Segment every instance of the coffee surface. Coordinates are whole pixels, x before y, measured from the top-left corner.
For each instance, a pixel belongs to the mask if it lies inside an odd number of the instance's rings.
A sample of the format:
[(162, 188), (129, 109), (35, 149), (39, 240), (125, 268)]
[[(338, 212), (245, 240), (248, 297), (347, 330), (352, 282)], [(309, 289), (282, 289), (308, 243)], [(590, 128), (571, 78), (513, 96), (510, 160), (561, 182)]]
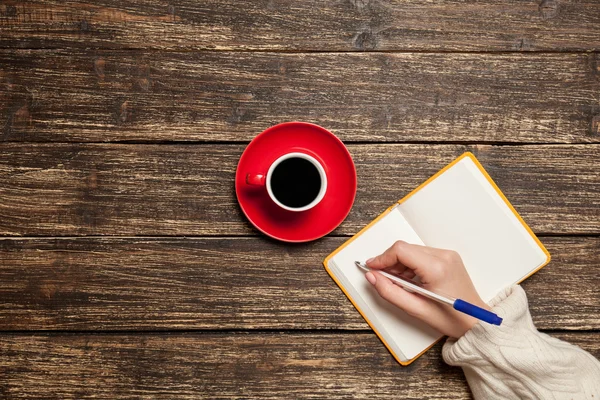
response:
[(318, 169), (309, 161), (305, 159), (295, 157), (284, 160), (275, 167), (271, 177), (271, 189), (275, 198), (284, 205), (293, 208), (298, 208), (303, 207), (309, 204), (318, 196), (321, 186), (321, 178)]

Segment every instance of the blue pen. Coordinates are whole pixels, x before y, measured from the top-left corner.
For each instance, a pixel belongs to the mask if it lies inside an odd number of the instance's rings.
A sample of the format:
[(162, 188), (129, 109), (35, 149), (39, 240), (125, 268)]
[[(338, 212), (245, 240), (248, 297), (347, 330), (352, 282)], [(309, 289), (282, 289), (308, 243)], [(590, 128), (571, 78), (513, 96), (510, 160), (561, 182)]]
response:
[[(441, 303), (450, 305), (456, 310), (488, 323), (496, 325), (501, 325), (503, 319), (494, 313), (472, 304), (463, 300), (441, 295), (427, 290), (408, 280), (397, 277), (384, 271), (378, 270), (376, 271), (391, 280), (398, 285), (409, 291), (414, 292)], [(370, 268), (361, 262), (355, 261), (356, 266), (365, 271), (371, 271)]]

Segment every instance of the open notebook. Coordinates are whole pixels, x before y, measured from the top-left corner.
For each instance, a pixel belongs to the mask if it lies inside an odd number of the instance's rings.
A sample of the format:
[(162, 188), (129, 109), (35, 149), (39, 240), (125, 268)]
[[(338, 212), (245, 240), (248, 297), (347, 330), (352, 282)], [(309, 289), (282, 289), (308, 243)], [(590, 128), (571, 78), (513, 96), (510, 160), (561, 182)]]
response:
[(440, 333), (408, 315), (383, 300), (365, 279), (364, 272), (354, 265), (354, 261), (362, 261), (381, 253), (399, 239), (411, 243), (458, 251), (461, 256), (465, 266), (478, 292), (484, 301), (489, 301), (502, 289), (525, 279), (550, 261), (549, 253), (513, 208), (476, 159), (471, 153), (465, 153), (382, 214), (352, 238), (326, 258), (324, 264), (326, 269), (401, 365), (408, 365), (442, 337)]

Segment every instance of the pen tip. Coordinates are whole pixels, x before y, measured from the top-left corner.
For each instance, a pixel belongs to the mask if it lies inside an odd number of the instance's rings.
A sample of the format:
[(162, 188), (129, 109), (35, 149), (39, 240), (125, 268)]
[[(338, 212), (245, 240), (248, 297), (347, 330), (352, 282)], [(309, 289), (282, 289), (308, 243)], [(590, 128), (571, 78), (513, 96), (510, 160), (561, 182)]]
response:
[(369, 270), (367, 266), (362, 263), (358, 261), (356, 261), (354, 262), (357, 267), (363, 270), (367, 271)]

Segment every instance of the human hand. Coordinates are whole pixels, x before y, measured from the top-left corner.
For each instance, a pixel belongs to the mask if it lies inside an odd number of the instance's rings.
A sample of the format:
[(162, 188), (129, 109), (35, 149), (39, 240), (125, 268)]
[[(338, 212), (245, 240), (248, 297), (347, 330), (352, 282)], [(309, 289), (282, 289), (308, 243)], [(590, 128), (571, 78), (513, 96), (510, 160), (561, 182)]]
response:
[[(477, 306), (490, 310), (489, 306), (480, 298), (457, 252), (410, 244), (402, 241), (398, 241), (382, 254), (367, 261), (367, 266), (373, 269), (384, 270), (398, 276), (411, 279), (418, 275), (423, 287), (434, 292), (460, 298)], [(444, 334), (455, 338), (459, 338), (476, 324), (479, 320), (454, 310), (451, 306), (439, 303), (416, 294), (407, 291), (376, 271), (366, 273), (366, 278), (375, 288), (382, 298), (402, 309), (408, 314), (421, 320)]]

